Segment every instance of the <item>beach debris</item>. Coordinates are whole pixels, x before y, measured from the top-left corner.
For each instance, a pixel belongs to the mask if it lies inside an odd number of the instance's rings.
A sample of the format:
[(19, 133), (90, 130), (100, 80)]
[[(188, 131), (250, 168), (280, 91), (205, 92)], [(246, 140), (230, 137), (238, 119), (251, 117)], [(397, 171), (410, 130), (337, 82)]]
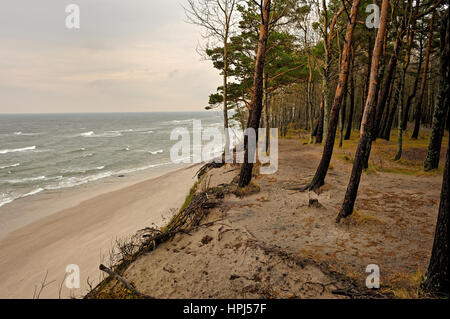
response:
[(122, 283), (125, 287), (136, 295), (144, 298), (145, 299), (156, 299), (144, 294), (140, 292), (132, 285), (122, 277), (107, 267), (102, 264), (99, 267), (100, 270), (105, 272), (111, 277)]
[(319, 199), (311, 198), (309, 199), (309, 203), (308, 205), (309, 207), (313, 207), (320, 208), (321, 206), (318, 200)]
[(165, 267), (164, 265), (163, 270), (165, 271), (172, 274), (175, 273), (175, 269), (174, 271), (173, 268), (169, 267)]
[(206, 174), (210, 169), (215, 168), (222, 168), (220, 167), (224, 166), (224, 162), (217, 163), (213, 160), (212, 162), (206, 164), (199, 169), (195, 175), (197, 175), (197, 178), (200, 180), (202, 176)]
[(209, 244), (213, 239), (211, 236), (207, 235), (203, 237), (201, 241), (202, 244), (205, 245)]

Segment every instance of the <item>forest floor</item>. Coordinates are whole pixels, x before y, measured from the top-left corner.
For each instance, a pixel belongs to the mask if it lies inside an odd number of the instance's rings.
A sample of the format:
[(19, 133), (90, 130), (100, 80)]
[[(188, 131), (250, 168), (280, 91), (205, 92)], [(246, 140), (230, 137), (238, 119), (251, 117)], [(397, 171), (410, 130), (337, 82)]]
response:
[[(307, 144), (307, 133), (291, 131), (287, 138), (279, 140), (279, 171), (273, 175), (260, 175), (255, 178), (249, 192), (242, 198), (232, 194), (226, 194), (220, 206), (213, 209), (197, 229), (187, 234), (180, 233), (154, 250), (139, 257), (123, 272), (123, 276), (141, 292), (156, 298), (414, 298), (418, 297), (419, 282), (428, 265), (432, 247), (442, 184), (442, 169), (423, 174), (422, 167), (427, 145), (427, 135), (416, 141), (410, 141), (405, 133), (404, 159), (398, 162), (391, 161), (396, 149), (396, 138), (389, 142), (380, 139), (373, 146), (369, 169), (363, 173), (354, 215), (339, 224), (335, 224), (335, 217), (344, 197), (352, 166), (351, 162), (357, 142), (357, 133), (340, 149), (337, 145), (326, 181), (319, 194), (292, 190), (309, 182), (314, 174), (321, 156), (323, 146)], [(239, 173), (239, 166), (227, 166), (209, 171), (201, 188), (205, 189), (219, 185), (231, 183)], [(366, 266), (376, 264), (380, 267), (381, 289), (374, 291), (366, 288)], [(113, 281), (102, 287), (101, 295), (111, 297), (121, 284)], [(318, 205), (310, 205), (310, 199), (318, 199)], [(447, 145), (447, 136), (442, 145)]]

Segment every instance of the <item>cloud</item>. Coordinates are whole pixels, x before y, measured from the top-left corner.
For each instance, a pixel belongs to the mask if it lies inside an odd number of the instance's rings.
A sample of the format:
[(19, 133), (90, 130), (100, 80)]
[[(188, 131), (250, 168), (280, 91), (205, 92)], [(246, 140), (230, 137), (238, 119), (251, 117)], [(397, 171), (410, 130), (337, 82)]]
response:
[(93, 0), (73, 1), (81, 6), (81, 28), (77, 30), (67, 30), (64, 25), (65, 12), (63, 3), (57, 0), (24, 1), (17, 0), (3, 4), (0, 13), (0, 35), (4, 36), (0, 42), (0, 91), (2, 98), (0, 113), (19, 112), (93, 112), (202, 110), (207, 102), (208, 96), (220, 83), (219, 74), (208, 61), (201, 61), (195, 49), (200, 36), (199, 29), (184, 22), (184, 12), (179, 3), (173, 0), (136, 0), (130, 1), (108, 0)]

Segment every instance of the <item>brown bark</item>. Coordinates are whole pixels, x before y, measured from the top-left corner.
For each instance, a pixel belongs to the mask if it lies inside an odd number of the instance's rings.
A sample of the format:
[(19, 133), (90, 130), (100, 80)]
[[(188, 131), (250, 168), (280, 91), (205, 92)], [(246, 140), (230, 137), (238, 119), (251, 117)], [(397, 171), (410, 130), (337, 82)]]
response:
[[(269, 22), (271, 7), (271, 0), (264, 0), (261, 10), (261, 22), (259, 36), (258, 48), (256, 58), (251, 105), (247, 128), (253, 128), (256, 132), (256, 137), (259, 134), (257, 134), (260, 122), (263, 103), (262, 104), (263, 96), (263, 78), (269, 27)], [(244, 162), (241, 168), (239, 183), (239, 187), (244, 187), (249, 185), (252, 177), (253, 163), (250, 163), (248, 158), (249, 152), (248, 137), (245, 136), (244, 141), (245, 149)]]
[(354, 113), (355, 99), (355, 91), (354, 70), (354, 60), (353, 60), (351, 65), (350, 76), (350, 97), (349, 95), (350, 105), (349, 114), (347, 124), (344, 140), (350, 140), (352, 127)]
[(350, 20), (348, 24), (342, 55), (342, 65), (338, 83), (336, 90), (334, 99), (330, 114), (330, 118), (328, 128), (323, 154), (315, 175), (311, 183), (304, 188), (304, 190), (317, 190), (323, 185), (325, 180), (333, 152), (340, 109), (343, 97), (343, 91), (347, 81), (349, 69), (349, 58), (351, 51), (351, 46), (354, 30), (357, 23), (356, 19), (357, 17), (360, 0), (353, 0), (353, 1), (350, 13)]
[(387, 74), (379, 97), (377, 102), (375, 123), (374, 130), (374, 134), (379, 135), (382, 117), (383, 113), (386, 108), (388, 96), (395, 73), (397, 66), (398, 57), (402, 44), (402, 40), (404, 33), (403, 22), (398, 29), (393, 51), (389, 62)]
[(361, 113), (359, 121), (359, 127), (360, 127), (363, 115), (366, 102), (367, 95), (369, 84), (371, 67), (372, 55), (373, 51), (372, 44), (372, 39), (371, 35), (369, 35), (368, 40), (368, 50), (367, 55), (368, 53), (368, 59), (366, 73), (366, 78), (363, 86), (362, 95)]
[(389, 0), (383, 0), (382, 5), (380, 19), (380, 23), (375, 43), (371, 67), (370, 83), (369, 90), (361, 126), (360, 137), (359, 143), (357, 148), (350, 179), (344, 201), (340, 210), (336, 221), (338, 222), (342, 219), (352, 214), (358, 190), (367, 149), (371, 141), (372, 127), (375, 108), (376, 91), (378, 79), (379, 66), (383, 48), (383, 43), (387, 27), (387, 18), (389, 6)]
[(332, 42), (335, 36), (334, 30), (337, 22), (338, 17), (344, 12), (345, 6), (343, 5), (340, 9), (334, 16), (329, 26), (328, 23), (328, 13), (326, 1), (322, 0), (323, 29), (324, 47), (324, 66), (322, 72), (322, 82), (324, 102), (324, 113), (322, 127), (323, 127), (322, 132), (326, 135), (328, 131), (328, 126), (330, 115), (329, 87), (330, 77), (330, 65), (331, 57), (330, 50)]
[[(380, 100), (382, 92), (381, 88), (386, 66), (386, 56), (387, 36), (387, 32), (383, 41), (382, 56), (380, 60), (380, 64), (379, 68), (377, 85), (376, 89), (375, 110), (375, 115), (374, 124), (372, 127), (373, 132), (372, 135), (372, 141), (376, 140), (378, 136), (379, 123), (380, 123), (382, 115), (384, 114), (385, 108), (385, 103), (378, 109), (378, 101)], [(365, 168), (367, 168), (371, 149), (371, 143), (366, 154), (366, 163)]]
[(317, 144), (321, 144), (323, 139), (323, 133), (324, 113), (324, 97), (322, 93), (321, 100), (321, 101), (319, 109), (319, 117), (316, 125), (315, 132), (315, 143)]
[(383, 138), (387, 140), (388, 141), (390, 141), (391, 132), (396, 113), (398, 108), (398, 104), (400, 99), (400, 81), (397, 81), (394, 97), (393, 101), (393, 105), (391, 110), (390, 113), (385, 132)]

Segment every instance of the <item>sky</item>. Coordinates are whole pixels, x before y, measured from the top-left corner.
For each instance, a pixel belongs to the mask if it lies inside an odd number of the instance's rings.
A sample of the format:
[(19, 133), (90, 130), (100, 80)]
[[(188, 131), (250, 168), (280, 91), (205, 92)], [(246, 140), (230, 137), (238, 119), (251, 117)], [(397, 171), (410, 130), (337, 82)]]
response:
[[(219, 72), (212, 67), (212, 63), (201, 59), (195, 49), (202, 40), (199, 27), (187, 23), (182, 5), (186, 0), (18, 0), (1, 0), (0, 5), (0, 113), (67, 113), (90, 112), (141, 112), (164, 111), (202, 111), (208, 102), (208, 97), (221, 83)], [(77, 4), (80, 9), (80, 29), (67, 29), (65, 20), (68, 15), (65, 10), (68, 4)]]

